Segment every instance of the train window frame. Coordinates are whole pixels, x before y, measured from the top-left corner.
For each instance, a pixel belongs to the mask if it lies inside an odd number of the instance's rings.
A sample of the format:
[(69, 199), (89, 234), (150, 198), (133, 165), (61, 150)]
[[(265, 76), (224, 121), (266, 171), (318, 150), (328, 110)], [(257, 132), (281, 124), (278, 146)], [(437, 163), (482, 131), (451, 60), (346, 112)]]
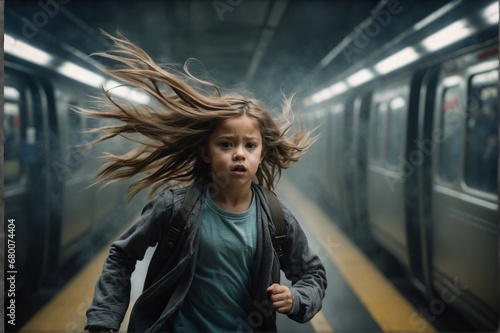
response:
[(76, 112), (73, 108), (78, 107), (78, 103), (74, 101), (70, 100), (67, 107), (68, 117), (69, 141), (70, 146), (75, 146), (81, 144), (84, 124), (84, 120), (80, 114)]
[[(462, 168), (464, 140), (464, 130), (465, 106), (466, 102), (463, 98), (464, 94), (464, 88), (462, 78), (456, 74), (443, 79), (443, 86), (439, 94), (440, 97), (437, 105), (439, 121), (439, 128), (443, 136), (438, 145), (437, 156), (436, 160), (437, 164), (436, 173), (441, 183), (451, 186), (459, 181), (462, 176)], [(446, 150), (447, 134), (450, 130), (459, 135), (455, 140), (454, 144), (459, 146), (454, 148), (456, 153), (454, 164), (450, 161), (449, 156), (450, 150)], [(446, 102), (446, 96), (448, 92), (456, 92), (453, 96), (459, 99), (454, 105), (450, 102)], [(445, 117), (444, 104), (453, 106), (455, 107), (446, 119)], [(449, 127), (447, 133), (446, 125), (454, 125)], [(445, 172), (450, 172), (451, 169), (453, 174), (445, 174)], [(455, 168), (448, 168), (451, 164)], [(448, 155), (443, 155), (446, 151)], [(450, 123), (454, 121), (455, 125)]]
[[(31, 137), (32, 128), (30, 128), (29, 121), (28, 103), (29, 93), (25, 88), (28, 86), (20, 78), (5, 74), (4, 99), (3, 103), (4, 111), (3, 123), (4, 139), (4, 172), (3, 183), (6, 188), (21, 186), (27, 180), (26, 158), (22, 152), (26, 150), (28, 137)], [(8, 122), (8, 114), (14, 106), (17, 107), (17, 121), (13, 118), (12, 120), (18, 122), (19, 127), (17, 133), (14, 133), (18, 152), (14, 152), (14, 158), (8, 158), (8, 146), (9, 134), (6, 130), (6, 122)], [(5, 88), (14, 89), (18, 95), (14, 97), (13, 92), (5, 94)], [(12, 175), (9, 175), (11, 169), (16, 169)], [(13, 105), (7, 109), (6, 104)]]
[[(498, 96), (499, 92), (498, 81), (500, 75), (498, 65), (493, 68), (486, 69), (483, 65), (480, 71), (470, 70), (467, 80), (467, 96), (468, 100), (466, 113), (464, 143), (463, 147), (464, 151), (464, 156), (463, 175), (462, 179), (464, 188), (469, 192), (473, 192), (480, 195), (497, 197), (498, 193), (498, 146), (499, 142), (498, 129)], [(492, 113), (493, 119), (483, 119), (482, 125), (490, 127), (491, 133), (485, 142), (478, 142), (474, 145), (471, 141), (472, 134), (471, 129), (476, 127), (475, 122), (471, 119), (473, 112), (477, 108), (479, 114), (475, 113), (478, 118), (483, 114), (482, 110), (484, 105), (489, 105), (476, 94), (476, 89), (480, 89), (484, 87), (491, 88), (495, 91), (496, 96), (490, 99), (496, 105), (492, 106)], [(487, 151), (494, 154), (490, 156), (490, 160), (494, 163), (490, 169), (481, 164), (476, 164), (475, 170), (472, 164), (479, 158), (487, 157)], [(494, 137), (496, 146), (494, 149), (487, 150), (492, 135)], [(478, 83), (483, 87), (474, 88), (474, 80), (484, 78), (483, 83)], [(483, 175), (488, 174), (488, 171), (495, 173), (487, 179), (482, 179)], [(475, 148), (481, 148), (487, 149), (480, 154), (479, 155)], [(475, 131), (475, 136), (485, 133)], [(489, 184), (494, 184), (493, 188)], [(475, 137), (480, 140), (481, 138)]]
[(60, 156), (61, 161), (58, 167), (67, 179), (76, 179), (83, 176), (86, 172), (87, 156), (89, 155), (88, 146), (89, 141), (85, 134), (85, 126), (86, 122), (85, 118), (74, 109), (78, 107), (85, 107), (86, 105), (81, 104), (66, 94), (65, 86), (54, 87), (53, 93), (56, 97), (56, 101), (55, 106), (60, 117), (61, 125), (61, 137), (65, 143), (61, 148)]
[[(370, 159), (369, 164), (380, 167), (389, 171), (397, 173), (399, 179), (404, 173), (404, 163), (406, 142), (407, 138), (405, 133), (407, 128), (407, 124), (409, 108), (410, 80), (409, 76), (403, 76), (390, 81), (382, 88), (373, 90), (373, 94), (370, 119), (369, 154)], [(390, 115), (396, 110), (390, 110), (398, 100), (404, 102), (398, 113), (397, 128), (393, 129), (399, 133), (399, 141), (390, 143), (390, 131), (391, 123), (394, 123), (394, 115)], [(375, 158), (377, 153), (373, 151), (377, 144), (380, 146), (378, 158)], [(375, 118), (377, 117), (381, 118), (379, 122)]]
[(369, 149), (370, 153), (370, 158), (374, 164), (382, 165), (384, 160), (385, 152), (385, 143), (386, 135), (384, 135), (389, 109), (388, 102), (382, 101), (378, 101), (373, 104), (373, 115), (370, 121), (370, 145)]
[[(404, 144), (406, 140), (405, 132), (406, 128), (407, 112), (408, 103), (403, 94), (398, 94), (390, 99), (388, 103), (387, 123), (385, 157), (387, 166), (393, 169), (398, 169), (404, 159)], [(396, 126), (390, 126), (394, 123)]]

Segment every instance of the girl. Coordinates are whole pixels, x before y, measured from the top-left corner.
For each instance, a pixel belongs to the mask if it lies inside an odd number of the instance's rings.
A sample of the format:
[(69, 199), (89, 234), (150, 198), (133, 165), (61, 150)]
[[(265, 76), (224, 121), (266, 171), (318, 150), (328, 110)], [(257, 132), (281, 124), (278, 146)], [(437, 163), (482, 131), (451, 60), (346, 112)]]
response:
[[(185, 64), (183, 74), (161, 68), (141, 49), (123, 37), (109, 36), (117, 50), (98, 54), (123, 64), (125, 68), (107, 69), (108, 73), (134, 87), (144, 90), (157, 100), (159, 107), (137, 106), (116, 100), (106, 91), (107, 101), (102, 111), (80, 110), (84, 114), (122, 121), (119, 125), (100, 128), (106, 133), (98, 142), (117, 136), (132, 136), (141, 143), (135, 148), (122, 156), (108, 155), (109, 161), (97, 175), (106, 180), (127, 179), (139, 174), (145, 174), (128, 188), (130, 197), (151, 186), (150, 196), (159, 192), (144, 208), (140, 219), (112, 245), (96, 287), (93, 301), (87, 312), (86, 331), (118, 331), (129, 304), (130, 278), (137, 260), (142, 260), (147, 247), (158, 245), (149, 267), (143, 292), (134, 304), (128, 330), (139, 332), (171, 331), (180, 332), (225, 332), (276, 331), (276, 311), (298, 322), (308, 322), (320, 309), (327, 285), (325, 270), (318, 256), (311, 251), (301, 227), (287, 208), (282, 206), (286, 232), (282, 256), (278, 257), (273, 248), (271, 235), (274, 230), (263, 188), (273, 189), (282, 169), (290, 167), (311, 145), (310, 133), (300, 128), (292, 135), (286, 135), (293, 122), (287, 121), (291, 106), (289, 100), (285, 103), (282, 117), (275, 122), (258, 101), (237, 95), (222, 95), (217, 85), (192, 77)], [(163, 240), (173, 217), (180, 208), (187, 191), (187, 184), (196, 189), (196, 195), (184, 229), (180, 233), (178, 245), (168, 257), (162, 256)], [(279, 268), (293, 284), (291, 288), (279, 284)]]

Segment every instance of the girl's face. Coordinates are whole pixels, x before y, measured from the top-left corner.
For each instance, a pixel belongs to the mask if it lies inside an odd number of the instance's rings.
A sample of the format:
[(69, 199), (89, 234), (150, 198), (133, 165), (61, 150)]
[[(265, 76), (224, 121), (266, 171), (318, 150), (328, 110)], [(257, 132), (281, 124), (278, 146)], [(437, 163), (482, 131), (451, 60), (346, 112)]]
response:
[(263, 143), (258, 123), (256, 119), (244, 115), (242, 116), (225, 119), (214, 131), (209, 138), (208, 145), (201, 150), (202, 159), (211, 165), (212, 177), (215, 183), (221, 187), (228, 186), (241, 186), (250, 185), (264, 156), (263, 151)]

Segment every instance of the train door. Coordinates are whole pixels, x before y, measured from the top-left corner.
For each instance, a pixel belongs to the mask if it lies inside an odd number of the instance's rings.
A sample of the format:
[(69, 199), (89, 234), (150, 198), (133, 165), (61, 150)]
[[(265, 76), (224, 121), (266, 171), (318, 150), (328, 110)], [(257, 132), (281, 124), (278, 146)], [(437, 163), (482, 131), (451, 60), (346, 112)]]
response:
[(498, 59), (484, 60), (485, 55), (492, 54), (493, 49), (466, 55), (450, 61), (444, 65), (438, 85), (435, 112), (436, 127), (433, 138), (437, 154), (433, 166), (432, 203), (432, 249), (431, 270), (433, 286), (438, 296), (451, 285), (456, 286), (453, 299), (443, 300), (463, 313), (478, 325), (486, 329), (495, 328), (498, 323), (499, 302), (498, 283), (499, 279), (498, 244), (498, 183), (497, 179), (498, 155)]
[(408, 237), (411, 272), (414, 278), (411, 282), (429, 299), (434, 299), (434, 294), (431, 287), (429, 265), (431, 258), (431, 215), (432, 169), (434, 108), (436, 97), (437, 78), (439, 70), (439, 66), (434, 66), (417, 72), (413, 80), (410, 95), (410, 104), (414, 110), (409, 113), (408, 126), (407, 159), (412, 161), (415, 168), (414, 177), (410, 177), (408, 181), (410, 187), (407, 192), (409, 205), (407, 207)]
[(371, 236), (368, 229), (366, 199), (366, 169), (367, 157), (368, 125), (371, 97), (371, 91), (359, 94), (354, 101), (352, 130), (353, 134), (352, 136), (353, 168), (354, 171), (352, 180), (353, 196), (353, 219), (355, 226), (354, 237), (362, 247), (368, 250), (372, 247), (371, 241)]
[[(91, 161), (90, 151), (86, 145), (85, 128), (84, 118), (71, 108), (82, 105), (82, 99), (85, 95), (83, 87), (78, 87), (68, 84), (64, 81), (54, 80), (54, 85), (51, 92), (55, 97), (53, 109), (58, 121), (54, 128), (57, 133), (60, 144), (58, 154), (52, 166), (56, 181), (59, 188), (60, 204), (58, 208), (60, 216), (59, 235), (57, 243), (59, 244), (59, 262), (64, 262), (78, 251), (91, 235), (95, 215), (94, 199), (96, 195), (97, 187), (87, 188), (92, 182), (94, 170), (90, 167)], [(111, 202), (115, 199), (110, 196), (104, 202)]]
[(329, 113), (328, 132), (326, 132), (328, 143), (328, 157), (327, 166), (330, 173), (329, 177), (330, 181), (328, 187), (331, 194), (331, 206), (336, 214), (336, 217), (341, 219), (339, 224), (344, 222), (344, 217), (340, 216), (343, 211), (344, 206), (343, 201), (343, 195), (341, 186), (343, 179), (342, 166), (343, 131), (344, 133), (343, 116), (344, 105), (341, 101), (340, 103), (336, 103), (330, 108)]
[(408, 268), (409, 264), (405, 209), (405, 191), (406, 181), (413, 171), (405, 157), (406, 131), (410, 79), (406, 79), (395, 81), (380, 89), (374, 90), (371, 108), (369, 142), (369, 150), (367, 166), (367, 199), (368, 215), (371, 232), (376, 241), (383, 246)]
[(343, 204), (342, 208), (343, 212), (343, 221), (347, 231), (350, 235), (354, 235), (356, 230), (355, 211), (355, 198), (354, 178), (356, 165), (355, 158), (356, 154), (355, 150), (354, 135), (354, 103), (355, 95), (350, 95), (344, 100), (343, 121), (343, 126), (344, 130), (342, 134), (341, 159), (341, 167), (342, 173), (338, 180), (343, 198)]
[[(326, 152), (328, 148), (328, 144), (326, 136), (321, 136), (323, 137), (319, 137), (318, 141), (311, 147), (314, 151), (313, 155), (317, 156), (317, 160), (310, 160), (311, 164), (309, 169), (311, 173), (311, 176), (313, 188), (318, 188), (327, 181)], [(317, 131), (324, 134), (327, 130), (325, 121), (327, 116), (327, 111), (323, 107), (318, 109), (313, 112), (313, 128), (317, 128)]]
[(352, 198), (353, 194), (352, 181), (353, 174), (352, 165), (353, 162), (352, 157), (352, 106), (348, 106), (351, 100), (344, 98), (338, 99), (332, 107), (332, 124), (331, 128), (333, 132), (330, 137), (332, 142), (331, 147), (332, 157), (330, 162), (334, 167), (332, 186), (335, 192), (336, 204), (335, 210), (338, 223), (347, 233), (352, 234), (354, 227), (352, 205)]
[(315, 201), (323, 207), (330, 207), (335, 206), (333, 197), (334, 195), (334, 189), (332, 173), (330, 162), (331, 160), (331, 154), (330, 137), (331, 133), (329, 128), (330, 114), (328, 107), (324, 106), (314, 112), (315, 126), (312, 128), (316, 128), (316, 134), (319, 134), (318, 140), (310, 148), (315, 150), (314, 155), (317, 159), (312, 161), (311, 169), (316, 175), (314, 185), (316, 189), (321, 189), (321, 191), (316, 190), (314, 192), (316, 196)]
[(8, 253), (13, 254), (5, 267), (6, 272), (15, 272), (18, 291), (25, 290), (25, 288), (36, 289), (40, 283), (47, 258), (46, 254), (47, 224), (49, 217), (47, 194), (48, 189), (44, 175), (46, 164), (44, 155), (45, 143), (43, 136), (44, 118), (44, 99), (37, 83), (31, 78), (23, 73), (6, 69), (4, 80), (4, 215), (5, 234), (10, 236), (5, 239), (6, 257)]

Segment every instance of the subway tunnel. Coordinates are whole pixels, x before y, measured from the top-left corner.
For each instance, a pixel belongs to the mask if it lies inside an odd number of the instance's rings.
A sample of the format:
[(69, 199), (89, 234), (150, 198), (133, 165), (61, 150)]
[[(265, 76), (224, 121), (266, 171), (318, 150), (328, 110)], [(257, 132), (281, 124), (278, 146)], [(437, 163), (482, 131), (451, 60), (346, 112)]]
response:
[[(325, 266), (328, 284), (321, 311), (302, 325), (277, 313), (278, 332), (470, 332), (498, 331), (500, 303), (499, 287), (498, 144), (498, 36), (499, 26), (498, 1), (484, 0), (425, 1), (397, 0), (328, 1), (312, 0), (218, 0), (72, 1), (66, 0), (4, 1), (3, 175), (4, 275), (4, 330), (10, 332), (83, 332), (87, 311), (111, 243), (136, 222), (147, 201), (146, 190), (127, 202), (128, 180), (103, 186), (94, 179), (105, 152), (125, 153), (133, 144), (121, 136), (92, 148), (88, 146), (97, 135), (86, 131), (106, 124), (73, 112), (73, 107), (96, 108), (95, 98), (108, 89), (115, 98), (137, 105), (155, 105), (154, 97), (144, 91), (119, 86), (120, 82), (101, 70), (117, 64), (96, 54), (113, 48), (105, 34), (122, 35), (145, 50), (159, 65), (180, 70), (185, 63), (195, 77), (217, 84), (224, 93), (243, 92), (262, 102), (276, 118), (287, 98), (291, 98), (296, 125), (300, 124), (317, 138), (298, 163), (283, 171), (275, 192), (296, 217), (314, 250)], [(131, 304), (119, 331), (126, 331), (131, 306), (140, 295), (154, 246), (138, 264), (131, 278)]]

